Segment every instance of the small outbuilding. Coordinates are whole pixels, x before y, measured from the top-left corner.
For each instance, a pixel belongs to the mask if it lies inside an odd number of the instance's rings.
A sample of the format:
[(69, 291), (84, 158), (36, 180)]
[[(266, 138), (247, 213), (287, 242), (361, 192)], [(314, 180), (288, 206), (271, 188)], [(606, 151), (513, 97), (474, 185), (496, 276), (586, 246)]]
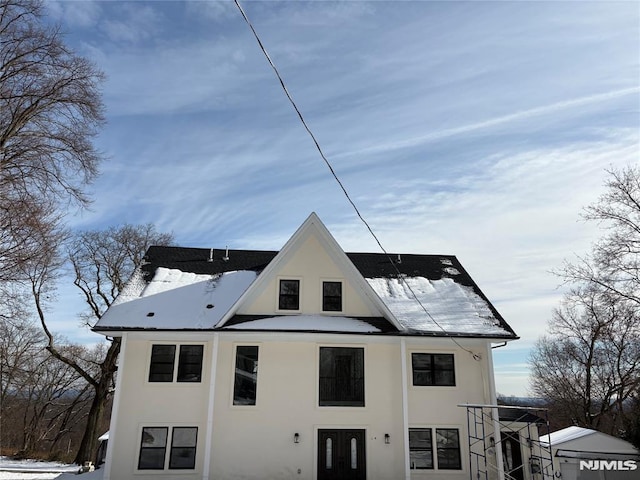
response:
[(564, 480), (635, 480), (640, 478), (640, 451), (627, 441), (590, 429), (572, 426), (540, 437), (541, 444), (546, 445), (551, 449), (556, 476)]

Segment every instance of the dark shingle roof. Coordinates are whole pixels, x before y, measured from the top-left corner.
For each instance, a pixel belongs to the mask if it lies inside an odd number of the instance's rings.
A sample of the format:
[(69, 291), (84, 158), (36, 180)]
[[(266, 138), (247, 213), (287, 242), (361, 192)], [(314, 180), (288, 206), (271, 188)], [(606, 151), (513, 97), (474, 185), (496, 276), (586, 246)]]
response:
[[(451, 278), (456, 283), (470, 288), (483, 299), (502, 328), (511, 334), (510, 338), (517, 338), (515, 333), (493, 306), (454, 255), (424, 255), (392, 253), (388, 255), (375, 253), (345, 253), (364, 278), (396, 278), (399, 273), (408, 277), (422, 277), (432, 280), (439, 280), (446, 277)], [(147, 282), (151, 279), (157, 268), (162, 267), (200, 274), (218, 274), (226, 272), (245, 270), (261, 272), (279, 252), (275, 251), (210, 249), (163, 246), (152, 246), (147, 251), (143, 268)]]

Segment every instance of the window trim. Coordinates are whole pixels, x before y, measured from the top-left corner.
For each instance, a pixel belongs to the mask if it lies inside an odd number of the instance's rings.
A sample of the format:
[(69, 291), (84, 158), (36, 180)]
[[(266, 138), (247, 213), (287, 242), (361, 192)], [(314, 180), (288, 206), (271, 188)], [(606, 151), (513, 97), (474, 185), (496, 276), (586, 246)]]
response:
[[(325, 278), (320, 278), (320, 312), (325, 315), (338, 314), (342, 314), (345, 310), (345, 283), (343, 279)], [(340, 310), (325, 310), (325, 306), (324, 301), (325, 297), (324, 292), (324, 283), (336, 283), (340, 284), (341, 288), (340, 297)]]
[[(275, 308), (276, 312), (289, 313), (299, 313), (302, 311), (303, 297), (302, 290), (303, 292), (303, 281), (302, 277), (294, 276), (278, 276), (276, 279), (276, 287), (275, 304)], [(298, 281), (298, 309), (284, 309), (280, 308), (280, 290), (282, 281)]]
[[(205, 383), (205, 367), (208, 347), (207, 342), (189, 341), (182, 342), (172, 341), (149, 341), (146, 358), (145, 379), (144, 378), (145, 385), (154, 386), (162, 386), (166, 387), (170, 385), (178, 385), (181, 387), (202, 387)], [(150, 381), (151, 367), (151, 361), (153, 349), (155, 345), (175, 346), (172, 379), (171, 381)], [(187, 346), (202, 346), (202, 351), (200, 377), (200, 381), (178, 381), (179, 368), (180, 364), (180, 353), (182, 345)]]
[[(451, 351), (416, 350), (408, 351), (408, 362), (410, 366), (410, 375), (409, 384), (411, 388), (418, 389), (432, 388), (443, 389), (449, 388), (449, 389), (457, 387), (458, 372), (457, 371), (458, 365), (456, 353)], [(453, 384), (442, 384), (442, 385), (434, 383), (430, 384), (414, 384), (415, 377), (414, 375), (413, 356), (415, 354), (424, 354), (432, 356), (432, 366), (435, 361), (433, 356), (438, 355), (444, 355), (451, 356), (453, 361)]]
[[(258, 405), (259, 396), (258, 387), (259, 384), (258, 377), (260, 370), (260, 362), (261, 358), (262, 344), (258, 342), (250, 342), (244, 343), (235, 343), (233, 346), (233, 356), (231, 376), (231, 385), (232, 385), (230, 397), (230, 406), (233, 408), (238, 408), (242, 409), (249, 408), (256, 408)], [(256, 384), (255, 403), (251, 405), (235, 404), (235, 386), (237, 354), (238, 347), (256, 347), (258, 350), (258, 371), (256, 379)]]
[[(429, 469), (423, 468), (410, 468), (411, 474), (431, 474), (435, 473), (446, 474), (448, 471), (451, 474), (458, 474), (467, 470), (464, 460), (466, 454), (464, 450), (464, 443), (462, 440), (466, 430), (460, 425), (435, 425), (410, 425), (408, 430), (431, 430), (432, 461), (433, 467)], [(437, 430), (456, 430), (458, 437), (458, 445), (457, 449), (460, 468), (445, 468), (440, 467), (438, 457)], [(411, 452), (411, 447), (409, 444), (409, 449)]]
[[(360, 344), (318, 344), (316, 350), (316, 408), (323, 409), (344, 409), (350, 411), (354, 409), (363, 409), (367, 407), (367, 388), (368, 382), (366, 381), (367, 373), (367, 349), (366, 345)], [(362, 405), (321, 405), (320, 392), (320, 353), (322, 348), (338, 348), (361, 349), (363, 352), (363, 372), (362, 379), (364, 384), (363, 387), (363, 396)]]

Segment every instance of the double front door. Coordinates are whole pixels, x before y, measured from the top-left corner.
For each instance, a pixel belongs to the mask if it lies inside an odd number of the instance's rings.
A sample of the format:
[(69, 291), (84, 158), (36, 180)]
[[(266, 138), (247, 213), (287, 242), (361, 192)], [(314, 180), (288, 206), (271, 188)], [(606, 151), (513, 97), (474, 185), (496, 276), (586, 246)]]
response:
[(318, 434), (318, 469), (317, 480), (366, 480), (365, 435), (365, 430), (343, 429), (319, 429)]

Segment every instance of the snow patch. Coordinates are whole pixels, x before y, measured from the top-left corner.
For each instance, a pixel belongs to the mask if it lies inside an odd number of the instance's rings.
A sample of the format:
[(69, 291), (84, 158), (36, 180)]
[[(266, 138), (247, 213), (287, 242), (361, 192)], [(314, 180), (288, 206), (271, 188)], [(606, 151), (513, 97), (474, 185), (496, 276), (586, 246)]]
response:
[(190, 329), (213, 328), (255, 279), (257, 275), (254, 271), (239, 271), (229, 272), (219, 275), (202, 275), (161, 267), (156, 270), (153, 280), (135, 297), (131, 293), (135, 291), (135, 281), (124, 300), (111, 306), (96, 325), (96, 329), (107, 328)]
[[(450, 278), (443, 278), (439, 280), (432, 280), (422, 277), (407, 277), (402, 279), (380, 278), (368, 278), (367, 281), (402, 325), (409, 329), (425, 332), (494, 335), (511, 334), (501, 327), (485, 300), (475, 293), (471, 287), (460, 285)], [(429, 313), (427, 314), (412, 295), (411, 290)]]
[(245, 322), (226, 327), (229, 329), (238, 329), (243, 330), (248, 329), (267, 330), (320, 331), (357, 332), (364, 333), (380, 332), (380, 330), (364, 321), (348, 317), (317, 315), (288, 315), (259, 319)]

